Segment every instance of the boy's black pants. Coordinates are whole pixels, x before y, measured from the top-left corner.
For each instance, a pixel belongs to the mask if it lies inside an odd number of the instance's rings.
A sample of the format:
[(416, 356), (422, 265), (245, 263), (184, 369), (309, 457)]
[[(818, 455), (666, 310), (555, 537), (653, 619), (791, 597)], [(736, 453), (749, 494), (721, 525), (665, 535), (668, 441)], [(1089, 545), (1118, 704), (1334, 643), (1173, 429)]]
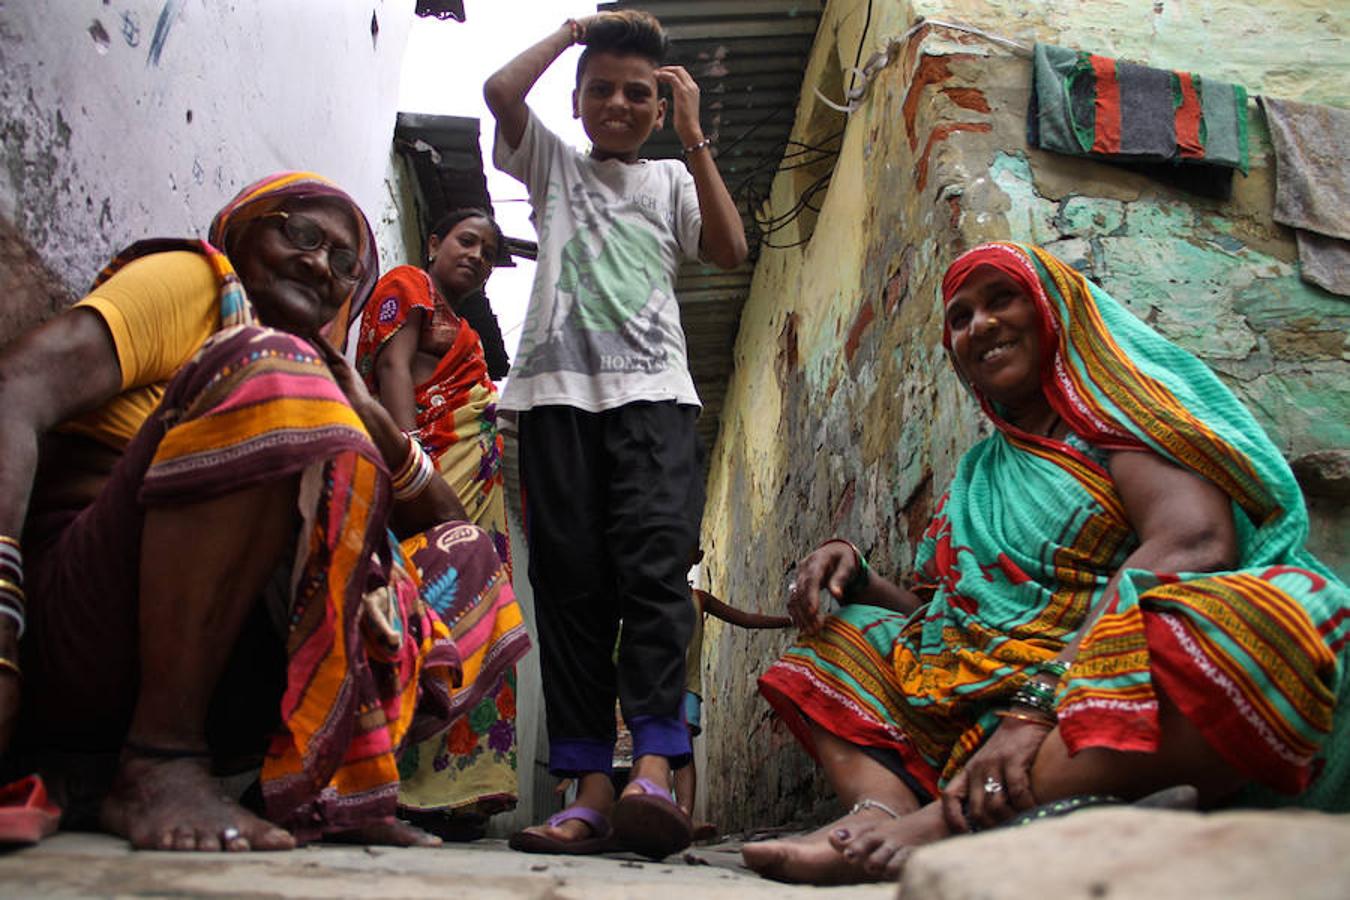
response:
[[(635, 402), (594, 414), (569, 406), (538, 406), (519, 415), (520, 468), (525, 501), (530, 580), (534, 593), (550, 751), (550, 771), (562, 775), (610, 771), (615, 737), (615, 692), (634, 738), (634, 756), (657, 754), (681, 764), (691, 751), (682, 713), (686, 650), (693, 625), (687, 575), (697, 543), (703, 491), (695, 450), (696, 407), (668, 402)], [(621, 619), (623, 626), (616, 667), (614, 651)]]

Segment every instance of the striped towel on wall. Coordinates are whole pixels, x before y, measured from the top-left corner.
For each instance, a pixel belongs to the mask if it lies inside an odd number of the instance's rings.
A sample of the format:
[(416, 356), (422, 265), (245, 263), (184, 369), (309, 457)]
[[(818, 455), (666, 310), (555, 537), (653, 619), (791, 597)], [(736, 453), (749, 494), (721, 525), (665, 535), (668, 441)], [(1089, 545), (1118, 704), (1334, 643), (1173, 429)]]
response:
[(1157, 69), (1038, 42), (1034, 53), (1032, 105), (1028, 123), (1030, 145), (1055, 152), (1130, 162), (1173, 162), (1206, 164), (1249, 171), (1249, 159), (1245, 87), (1203, 78), (1193, 73)]

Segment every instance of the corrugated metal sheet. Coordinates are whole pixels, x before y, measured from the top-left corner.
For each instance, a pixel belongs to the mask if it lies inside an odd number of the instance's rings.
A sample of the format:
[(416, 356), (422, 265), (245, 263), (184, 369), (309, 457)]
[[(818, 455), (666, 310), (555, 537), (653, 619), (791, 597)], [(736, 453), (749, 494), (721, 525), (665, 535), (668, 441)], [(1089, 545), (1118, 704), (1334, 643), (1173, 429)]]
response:
[[(670, 63), (683, 65), (700, 85), (703, 131), (716, 140), (719, 168), (741, 211), (751, 246), (751, 260), (740, 269), (728, 273), (708, 266), (684, 266), (676, 284), (688, 346), (691, 371), (705, 409), (699, 424), (699, 437), (710, 452), (717, 435), (727, 383), (733, 367), (733, 351), (742, 309), (749, 292), (754, 260), (758, 257), (759, 233), (749, 205), (766, 193), (783, 156), (793, 123), (803, 77), (825, 0), (621, 0), (597, 5), (600, 11), (629, 8), (646, 10), (659, 18), (671, 37)], [(678, 158), (682, 149), (672, 127), (656, 133), (641, 151), (645, 157)]]
[[(421, 244), (425, 243), (429, 230), (446, 212), (463, 207), (477, 207), (495, 213), (487, 188), (479, 142), (480, 122), (477, 118), (398, 112), (395, 131), (395, 149), (408, 161), (418, 185), (419, 217)], [(537, 252), (536, 242), (508, 236), (496, 263), (498, 267), (514, 265), (513, 256), (535, 259)]]

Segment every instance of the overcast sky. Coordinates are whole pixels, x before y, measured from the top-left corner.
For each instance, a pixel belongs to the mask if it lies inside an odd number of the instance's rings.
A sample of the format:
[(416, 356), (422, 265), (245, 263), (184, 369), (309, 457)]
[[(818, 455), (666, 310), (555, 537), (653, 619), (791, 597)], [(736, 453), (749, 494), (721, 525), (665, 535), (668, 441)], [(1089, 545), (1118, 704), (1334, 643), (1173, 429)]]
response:
[[(401, 74), (399, 111), (476, 117), (480, 120), (482, 154), (489, 188), (500, 225), (510, 236), (534, 239), (524, 185), (493, 167), (491, 157), (494, 122), (482, 99), (482, 86), (487, 77), (518, 53), (556, 28), (564, 19), (594, 14), (595, 0), (465, 0), (466, 23), (417, 17), (410, 34)], [(588, 143), (579, 123), (571, 117), (571, 97), (579, 48), (573, 47), (554, 63), (528, 95), (529, 105), (549, 128), (582, 150)], [(532, 262), (519, 260), (517, 267), (497, 269), (486, 286), (499, 320), (508, 352), (514, 358), (534, 270)]]

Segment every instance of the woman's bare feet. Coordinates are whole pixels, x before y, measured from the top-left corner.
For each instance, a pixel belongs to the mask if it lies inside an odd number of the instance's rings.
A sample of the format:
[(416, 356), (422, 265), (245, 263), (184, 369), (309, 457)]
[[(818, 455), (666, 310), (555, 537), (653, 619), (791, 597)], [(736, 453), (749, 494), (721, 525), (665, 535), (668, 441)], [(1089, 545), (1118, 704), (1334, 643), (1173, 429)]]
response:
[(948, 837), (951, 833), (943, 815), (940, 803), (933, 802), (915, 812), (893, 819), (886, 817), (851, 826), (835, 827), (829, 834), (829, 844), (849, 865), (867, 876), (864, 880), (887, 881), (898, 879), (906, 861), (914, 848)]
[(404, 847), (431, 847), (440, 846), (443, 842), (441, 838), (401, 819), (394, 819), (389, 821), (373, 823), (359, 828), (326, 835), (324, 839), (342, 843)]
[(742, 849), (742, 857), (748, 867), (765, 877), (786, 882), (820, 884), (849, 884), (876, 880), (842, 855), (831, 843), (831, 835), (842, 830), (850, 834), (877, 824), (894, 821), (885, 813), (873, 807), (848, 814), (823, 828), (802, 836), (747, 844)]
[(113, 786), (102, 805), (101, 820), (105, 830), (128, 839), (136, 849), (202, 851), (290, 850), (297, 844), (290, 833), (250, 813), (230, 799), (222, 796), (205, 758), (154, 758), (127, 754), (122, 759)]

